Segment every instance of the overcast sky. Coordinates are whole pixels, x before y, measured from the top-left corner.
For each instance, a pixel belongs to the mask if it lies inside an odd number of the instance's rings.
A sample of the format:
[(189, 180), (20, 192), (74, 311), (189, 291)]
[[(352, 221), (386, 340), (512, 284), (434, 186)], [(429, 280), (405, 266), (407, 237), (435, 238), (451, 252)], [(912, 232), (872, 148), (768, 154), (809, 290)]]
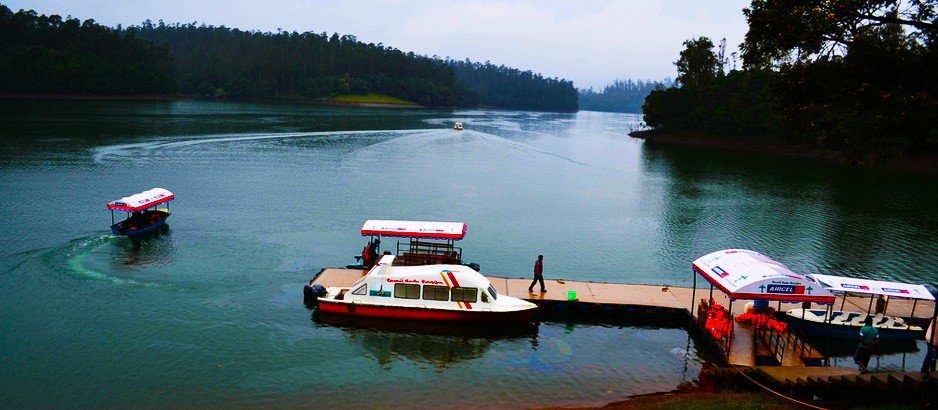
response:
[(677, 75), (674, 64), (684, 40), (698, 36), (708, 36), (716, 43), (722, 38), (727, 38), (728, 54), (740, 44), (747, 28), (741, 9), (749, 4), (742, 0), (579, 1), (540, 0), (524, 1), (480, 0), (473, 1), (309, 0), (192, 0), (188, 1), (92, 0), (53, 0), (31, 1), (7, 0), (6, 5), (15, 11), (22, 8), (33, 9), (42, 14), (70, 15), (83, 20), (90, 18), (109, 26), (138, 24), (144, 20), (172, 22), (196, 22), (250, 30), (273, 31), (278, 30), (323, 32), (355, 35), (361, 42), (376, 43), (422, 54), (496, 63), (572, 80), (578, 88), (601, 87), (616, 79), (661, 79)]

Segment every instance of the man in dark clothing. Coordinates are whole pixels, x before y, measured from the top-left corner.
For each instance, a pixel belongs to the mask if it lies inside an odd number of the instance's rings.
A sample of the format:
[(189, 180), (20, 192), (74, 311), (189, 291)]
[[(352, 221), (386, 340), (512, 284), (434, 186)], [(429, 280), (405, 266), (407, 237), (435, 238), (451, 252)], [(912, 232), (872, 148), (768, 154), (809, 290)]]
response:
[(533, 293), (533, 288), (536, 283), (540, 282), (541, 293), (545, 293), (546, 290), (543, 278), (543, 255), (538, 255), (538, 259), (536, 261), (534, 265), (534, 278), (529, 288), (529, 293)]

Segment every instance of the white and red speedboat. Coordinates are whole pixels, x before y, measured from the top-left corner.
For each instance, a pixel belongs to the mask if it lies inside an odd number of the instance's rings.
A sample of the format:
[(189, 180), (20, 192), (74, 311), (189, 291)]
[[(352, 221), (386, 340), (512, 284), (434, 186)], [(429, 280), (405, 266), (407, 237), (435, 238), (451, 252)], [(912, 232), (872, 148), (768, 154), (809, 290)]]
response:
[(350, 287), (327, 287), (325, 294), (318, 297), (319, 312), (367, 317), (435, 321), (468, 322), (528, 322), (538, 307), (534, 304), (520, 299), (498, 294), (487, 279), (477, 271), (467, 266), (446, 264), (411, 266), (393, 266), (395, 255), (385, 255), (367, 274)]

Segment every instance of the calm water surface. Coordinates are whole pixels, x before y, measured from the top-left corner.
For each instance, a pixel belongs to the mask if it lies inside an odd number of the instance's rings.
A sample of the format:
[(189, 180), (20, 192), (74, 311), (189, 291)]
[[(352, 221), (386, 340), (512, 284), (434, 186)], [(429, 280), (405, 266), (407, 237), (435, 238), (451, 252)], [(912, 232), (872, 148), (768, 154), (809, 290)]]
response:
[[(938, 184), (918, 175), (713, 150), (653, 145), (626, 136), (641, 118), (633, 115), (591, 113), (561, 114), (502, 111), (418, 111), (198, 102), (52, 102), (0, 101), (0, 193), (4, 219), (0, 227), (0, 401), (4, 406), (243, 405), (280, 403), (396, 407), (595, 404), (693, 383), (706, 361), (683, 330), (542, 323), (531, 335), (492, 337), (436, 335), (318, 323), (301, 303), (301, 287), (319, 268), (350, 263), (365, 241), (356, 233), (368, 218), (466, 221), (465, 256), (491, 275), (527, 276), (536, 254), (544, 253), (547, 277), (635, 283), (689, 285), (691, 260), (715, 249), (741, 247), (763, 251), (798, 271), (934, 283), (938, 269)], [(127, 239), (109, 236), (106, 202), (156, 185), (176, 192), (169, 232), (136, 248)], [(901, 367), (900, 358), (884, 358), (881, 367)], [(451, 131), (453, 121), (466, 122), (466, 132)], [(905, 358), (917, 368), (921, 355)]]

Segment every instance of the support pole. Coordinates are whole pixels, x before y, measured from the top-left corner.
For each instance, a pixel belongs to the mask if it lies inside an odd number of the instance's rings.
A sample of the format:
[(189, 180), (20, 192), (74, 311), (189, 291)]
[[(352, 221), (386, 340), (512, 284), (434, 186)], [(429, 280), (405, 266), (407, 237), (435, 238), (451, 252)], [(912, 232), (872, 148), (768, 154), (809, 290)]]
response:
[(871, 296), (870, 301), (867, 312), (869, 314), (872, 310), (872, 308), (874, 300), (874, 296)]
[(696, 296), (696, 286), (697, 282), (696, 277), (697, 276), (696, 271), (692, 270), (693, 282), (692, 293), (692, 297), (690, 302), (691, 304), (690, 310), (692, 314), (692, 317), (696, 318), (698, 314), (699, 316), (699, 310), (696, 314), (694, 313)]

